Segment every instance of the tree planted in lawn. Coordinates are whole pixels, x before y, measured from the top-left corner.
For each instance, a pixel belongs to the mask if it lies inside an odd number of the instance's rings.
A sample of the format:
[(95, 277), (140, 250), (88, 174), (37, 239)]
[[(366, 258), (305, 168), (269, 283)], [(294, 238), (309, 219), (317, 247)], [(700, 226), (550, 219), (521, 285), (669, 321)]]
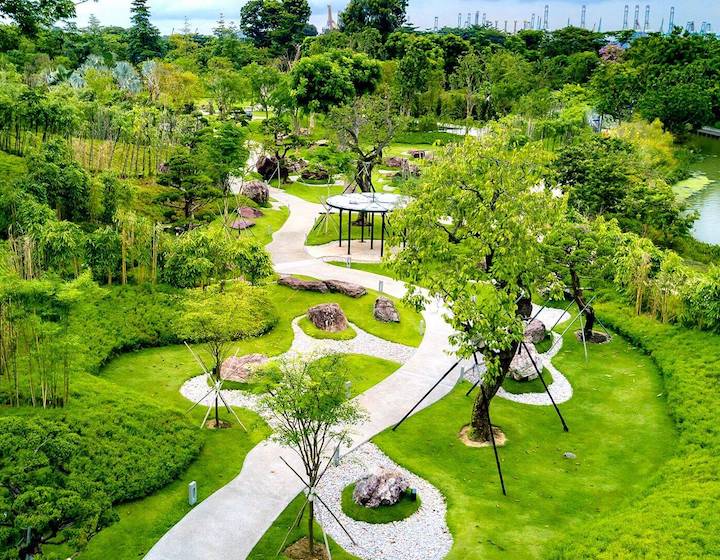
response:
[(382, 160), (383, 151), (392, 141), (403, 122), (393, 108), (389, 98), (378, 95), (355, 98), (354, 103), (335, 109), (331, 114), (331, 122), (337, 133), (339, 143), (356, 156), (355, 182), (364, 193), (374, 191), (372, 180), (372, 172), (374, 165)]
[(467, 357), (481, 351), (487, 367), (473, 410), (471, 423), (476, 438), (486, 441), (492, 436), (488, 412), (489, 403), (501, 385), (524, 333), (520, 302), (529, 295), (540, 266), (540, 242), (559, 217), (564, 204), (563, 193), (546, 185), (548, 154), (534, 143), (520, 145), (513, 142), (509, 128), (497, 124), (481, 139), (467, 138), (464, 143), (448, 147), (428, 169), (413, 192), (414, 200), (405, 208), (393, 214), (393, 245), (400, 248), (403, 237), (407, 245), (389, 260), (397, 275), (427, 290), (411, 289), (407, 297), (410, 303), (422, 308), (432, 298), (441, 297), (450, 310), (447, 319), (457, 332), (450, 339), (458, 348), (459, 354)]
[(280, 362), (277, 367), (269, 372), (274, 388), (262, 401), (275, 418), (273, 439), (292, 448), (300, 457), (307, 477), (305, 481), (309, 488), (308, 503), (308, 530), (309, 550), (311, 557), (314, 550), (314, 492), (330, 451), (340, 444), (349, 441), (348, 429), (362, 419), (363, 415), (357, 403), (347, 399), (344, 374), (337, 356), (319, 360), (314, 357), (300, 357)]

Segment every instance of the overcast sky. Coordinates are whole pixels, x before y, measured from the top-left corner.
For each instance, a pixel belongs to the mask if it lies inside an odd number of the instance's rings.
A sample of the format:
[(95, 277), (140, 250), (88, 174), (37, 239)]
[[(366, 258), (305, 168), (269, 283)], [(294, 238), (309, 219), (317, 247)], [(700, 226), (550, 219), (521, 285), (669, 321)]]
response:
[[(439, 26), (456, 26), (460, 12), (464, 23), (469, 12), (474, 23), (475, 12), (486, 13), (488, 21), (497, 22), (501, 29), (508, 20), (508, 29), (512, 29), (516, 19), (520, 28), (522, 20), (530, 20), (533, 12), (540, 18), (546, 2), (521, 0), (497, 0), (487, 1), (465, 0), (409, 0), (408, 20), (419, 28), (432, 28), (435, 16), (439, 18)], [(227, 21), (239, 19), (240, 8), (245, 1), (231, 0), (150, 0), (153, 22), (166, 34), (182, 28), (185, 16), (190, 20), (191, 28), (203, 32), (210, 32), (222, 11)], [(581, 5), (587, 5), (586, 24), (588, 28), (597, 27), (602, 17), (602, 30), (621, 28), (625, 1), (607, 0), (564, 0), (549, 3), (549, 28), (566, 26), (568, 18), (573, 25), (580, 25)], [(660, 0), (640, 3), (640, 26), (644, 26), (645, 6), (650, 5), (650, 30), (658, 30), (662, 22), (667, 29), (671, 6), (675, 5), (675, 24), (684, 26), (689, 20), (694, 20), (697, 29), (703, 21), (711, 22), (713, 30), (717, 32), (720, 27), (720, 0)], [(84, 27), (89, 16), (94, 13), (104, 25), (128, 26), (130, 0), (101, 0), (78, 6), (77, 24)], [(313, 13), (310, 21), (321, 30), (327, 18), (327, 0), (310, 0)], [(332, 2), (335, 15), (346, 5), (346, 1)], [(630, 3), (629, 20), (631, 27), (634, 17), (635, 3)]]

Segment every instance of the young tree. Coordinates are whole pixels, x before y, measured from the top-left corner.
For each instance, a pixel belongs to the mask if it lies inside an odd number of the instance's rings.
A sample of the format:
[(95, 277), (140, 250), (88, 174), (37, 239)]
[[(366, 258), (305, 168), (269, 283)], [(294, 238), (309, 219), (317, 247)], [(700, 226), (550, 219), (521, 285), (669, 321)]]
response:
[(17, 24), (23, 34), (34, 35), (43, 27), (48, 27), (60, 20), (74, 17), (77, 0), (0, 0), (0, 15), (13, 21)]
[(249, 153), (245, 145), (245, 133), (241, 126), (227, 120), (214, 128), (208, 128), (201, 140), (199, 148), (205, 160), (209, 176), (213, 183), (221, 189), (224, 195), (228, 195), (230, 184), (230, 176), (240, 172), (248, 160)]
[(463, 90), (465, 98), (466, 112), (466, 118), (468, 121), (471, 119), (478, 95), (482, 91), (483, 77), (483, 68), (482, 61), (478, 55), (471, 51), (459, 59), (455, 72), (450, 78), (451, 84), (457, 89)]
[(232, 109), (233, 105), (241, 99), (244, 92), (243, 81), (241, 75), (234, 68), (231, 61), (221, 58), (213, 58), (208, 63), (209, 75), (207, 81), (208, 88), (218, 106), (221, 118), (225, 118), (228, 112)]
[(269, 118), (269, 110), (272, 104), (273, 94), (280, 83), (282, 79), (282, 75), (278, 69), (272, 66), (262, 66), (254, 62), (242, 69), (242, 76), (247, 80), (251, 94), (253, 103), (262, 107), (266, 114), (266, 118)]
[(550, 297), (562, 297), (569, 296), (576, 303), (578, 310), (584, 317), (584, 338), (589, 341), (593, 340), (593, 328), (595, 321), (595, 310), (586, 299), (585, 292), (587, 282), (599, 282), (612, 278), (614, 259), (622, 235), (615, 221), (605, 221), (602, 217), (590, 220), (575, 212), (570, 212), (568, 216), (557, 221), (543, 240), (541, 246), (544, 257), (544, 262), (549, 271), (548, 285)]
[(375, 164), (381, 161), (384, 148), (388, 146), (403, 123), (403, 119), (398, 116), (387, 97), (375, 96), (363, 96), (355, 99), (353, 103), (333, 110), (331, 114), (331, 120), (333, 127), (336, 131), (340, 145), (351, 151), (356, 157), (355, 181), (363, 192), (375, 191), (372, 182), (372, 171)]
[(182, 211), (185, 219), (191, 219), (195, 212), (211, 201), (221, 196), (221, 191), (212, 185), (210, 178), (206, 175), (206, 169), (201, 164), (197, 155), (192, 153), (186, 148), (178, 148), (170, 157), (164, 167), (162, 172), (158, 177), (158, 184), (174, 189), (158, 196), (157, 200), (166, 204), (171, 208)]
[(390, 258), (390, 264), (399, 276), (427, 290), (412, 289), (408, 296), (410, 302), (421, 307), (431, 298), (443, 298), (450, 312), (446, 318), (456, 331), (452, 338), (461, 355), (468, 357), (478, 352), (482, 353), (486, 367), (472, 413), (471, 425), (476, 438), (487, 442), (490, 438), (489, 404), (504, 380), (524, 332), (519, 301), (528, 297), (542, 263), (539, 242), (557, 220), (563, 207), (564, 198), (559, 190), (546, 187), (548, 154), (535, 144), (518, 145), (513, 142), (510, 127), (495, 124), (482, 139), (468, 137), (463, 144), (449, 146), (424, 173), (407, 207), (394, 213), (392, 244), (400, 248), (404, 239), (407, 246)]
[(337, 360), (332, 357), (313, 359), (308, 356), (280, 362), (277, 368), (269, 374), (273, 383), (273, 390), (262, 401), (275, 419), (273, 439), (292, 448), (301, 458), (306, 477), (305, 481), (309, 488), (308, 501), (308, 525), (309, 555), (314, 558), (314, 502), (316, 487), (324, 464), (330, 451), (337, 446), (349, 441), (349, 429), (363, 418), (362, 412), (355, 401), (349, 401), (346, 396), (345, 377)]
[(108, 286), (112, 284), (113, 277), (119, 268), (121, 256), (121, 240), (120, 236), (116, 230), (109, 226), (104, 226), (87, 235), (85, 243), (85, 251), (87, 262), (94, 274), (95, 278), (106, 280)]
[(159, 30), (150, 22), (150, 12), (147, 0), (132, 0), (131, 7), (131, 27), (128, 33), (128, 47), (131, 59), (136, 65), (144, 60), (162, 56), (163, 45)]
[[(250, 306), (261, 304), (272, 305), (263, 297), (256, 297), (248, 286), (234, 285), (225, 290), (223, 286), (216, 286), (200, 291), (193, 292), (186, 300), (183, 312), (176, 326), (178, 335), (186, 341), (202, 344), (212, 360), (210, 370), (211, 382), (221, 381), (221, 368), (223, 363), (229, 356), (234, 342), (250, 336), (257, 335), (258, 326), (262, 321), (259, 317), (266, 309), (252, 311)], [(219, 417), (219, 400), (216, 395), (214, 406), (215, 428), (223, 427)]]
[(241, 7), (241, 29), (253, 42), (257, 48), (268, 48), (275, 55), (297, 56), (299, 52), (299, 46), (305, 36), (305, 27), (311, 14), (311, 10), (307, 0), (250, 0)]

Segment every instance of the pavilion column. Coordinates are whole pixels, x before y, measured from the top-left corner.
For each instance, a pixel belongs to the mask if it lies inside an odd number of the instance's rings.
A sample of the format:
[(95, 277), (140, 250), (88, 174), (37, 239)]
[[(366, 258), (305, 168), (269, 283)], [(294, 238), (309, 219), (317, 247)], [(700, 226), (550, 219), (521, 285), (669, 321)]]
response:
[(381, 243), (380, 256), (383, 257), (384, 253), (384, 249), (385, 227), (385, 213), (382, 213), (381, 234)]
[(339, 228), (338, 226), (339, 232), (339, 246), (342, 247), (342, 221), (343, 211), (341, 208), (339, 211)]
[(371, 228), (370, 245), (371, 251), (373, 248), (374, 237), (375, 217), (375, 212), (372, 213), (371, 222)]
[(347, 242), (347, 254), (350, 255), (351, 251), (351, 237), (352, 215), (352, 211), (348, 209), (348, 221)]

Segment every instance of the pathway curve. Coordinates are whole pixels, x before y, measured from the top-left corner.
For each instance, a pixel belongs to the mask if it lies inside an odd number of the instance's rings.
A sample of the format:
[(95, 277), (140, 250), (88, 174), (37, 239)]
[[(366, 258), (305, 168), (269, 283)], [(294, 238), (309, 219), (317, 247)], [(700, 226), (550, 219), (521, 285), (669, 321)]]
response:
[[(277, 517), (302, 489), (302, 485), (282, 462), (281, 455), (295, 468), (301, 470), (300, 461), (292, 451), (266, 439), (248, 453), (237, 477), (196, 506), (161, 538), (145, 557), (149, 560), (220, 560), (245, 558)], [(452, 331), (443, 318), (444, 306), (438, 304), (429, 306), (423, 313), (425, 332), (422, 342), (413, 355), (394, 373), (355, 399), (368, 413), (367, 421), (353, 430), (349, 449), (342, 449), (342, 455), (398, 421), (428, 390), (455, 361), (448, 339)], [(405, 283), (368, 272), (334, 266), (312, 258), (305, 251), (304, 241), (322, 207), (272, 188), (272, 196), (290, 208), (290, 216), (267, 247), (277, 272), (285, 274), (300, 274), (324, 280), (335, 279), (357, 283), (374, 290), (383, 280), (385, 292), (400, 299), (405, 293)], [(416, 411), (431, 405), (452, 390), (459, 378), (461, 372), (457, 369), (428, 395)], [(553, 310), (545, 310), (537, 317), (547, 324), (554, 323)]]

